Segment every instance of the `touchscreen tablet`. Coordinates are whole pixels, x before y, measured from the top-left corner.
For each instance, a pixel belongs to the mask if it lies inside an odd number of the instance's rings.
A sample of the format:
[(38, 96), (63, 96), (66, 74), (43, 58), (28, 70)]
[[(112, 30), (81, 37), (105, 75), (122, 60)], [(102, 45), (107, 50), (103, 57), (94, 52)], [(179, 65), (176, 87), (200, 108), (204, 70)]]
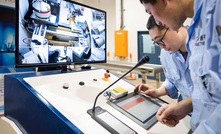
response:
[(160, 107), (160, 104), (159, 104), (151, 99), (140, 94), (133, 92), (126, 96), (121, 98), (108, 101), (107, 103), (112, 106), (125, 115), (146, 129), (150, 128), (153, 124), (157, 122), (157, 120), (155, 116), (156, 113)]

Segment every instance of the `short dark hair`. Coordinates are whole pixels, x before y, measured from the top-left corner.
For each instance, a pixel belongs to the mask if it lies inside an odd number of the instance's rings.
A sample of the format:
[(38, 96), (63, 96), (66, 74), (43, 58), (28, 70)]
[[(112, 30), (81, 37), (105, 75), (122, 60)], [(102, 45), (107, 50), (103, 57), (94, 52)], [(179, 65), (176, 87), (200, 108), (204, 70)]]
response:
[(166, 29), (167, 28), (161, 25), (158, 25), (155, 20), (153, 16), (154, 15), (151, 15), (148, 20), (146, 26), (147, 29), (150, 30), (154, 28), (155, 27), (156, 27), (160, 30)]
[(141, 4), (146, 3), (144, 4), (148, 3), (152, 4), (152, 5), (156, 3), (158, 1), (154, 0), (140, 0), (140, 2)]

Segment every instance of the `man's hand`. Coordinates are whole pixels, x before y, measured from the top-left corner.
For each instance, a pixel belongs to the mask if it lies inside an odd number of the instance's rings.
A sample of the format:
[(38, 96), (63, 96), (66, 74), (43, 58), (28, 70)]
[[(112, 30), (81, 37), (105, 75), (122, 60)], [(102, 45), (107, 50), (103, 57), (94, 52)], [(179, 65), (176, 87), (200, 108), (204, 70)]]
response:
[(183, 100), (180, 102), (173, 104), (165, 105), (160, 108), (157, 113), (156, 116), (159, 122), (160, 122), (168, 126), (172, 127), (176, 126), (179, 122), (179, 120), (183, 119), (186, 115), (192, 111), (192, 99), (190, 98), (186, 98), (188, 99)]
[(139, 92), (151, 97), (151, 98), (155, 98), (159, 97), (163, 95), (165, 95), (168, 93), (166, 92), (164, 87), (162, 88), (156, 89), (151, 86), (147, 84), (140, 84), (136, 86), (134, 90), (135, 92)]

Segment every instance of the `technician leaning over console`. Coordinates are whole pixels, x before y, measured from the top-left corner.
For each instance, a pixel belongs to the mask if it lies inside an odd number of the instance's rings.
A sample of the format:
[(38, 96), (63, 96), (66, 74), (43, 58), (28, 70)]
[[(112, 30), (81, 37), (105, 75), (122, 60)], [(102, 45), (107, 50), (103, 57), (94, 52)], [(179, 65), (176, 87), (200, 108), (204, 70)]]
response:
[(169, 126), (176, 126), (180, 119), (185, 118), (185, 115), (193, 110), (193, 113), (191, 119), (191, 128), (193, 131), (193, 133), (200, 134), (211, 134), (220, 133), (221, 113), (220, 115), (221, 107), (221, 42), (220, 38), (221, 34), (221, 10), (220, 6), (221, 4), (221, 0), (140, 0), (144, 7), (147, 13), (152, 14), (158, 23), (169, 27), (170, 29), (175, 30), (179, 29), (182, 25), (185, 20), (189, 17), (194, 17), (188, 30), (188, 38), (187, 49), (190, 55), (189, 64), (191, 75), (194, 85), (194, 90), (192, 96), (192, 98), (188, 98), (176, 104), (172, 104), (161, 107), (157, 114), (157, 117), (160, 122), (165, 124)]
[[(147, 28), (149, 31), (152, 40), (153, 40), (155, 45), (159, 46), (161, 49), (160, 59), (163, 67), (165, 76), (166, 78), (160, 88), (156, 89), (147, 84), (140, 84), (136, 86), (135, 91), (143, 92), (145, 94), (154, 98), (156, 98), (164, 95), (168, 95), (175, 100), (177, 97), (179, 102), (180, 101), (189, 97), (192, 95), (193, 87), (188, 66), (188, 58), (189, 60), (188, 54), (186, 50), (186, 41), (187, 31), (185, 27), (182, 27), (176, 31), (172, 31), (165, 27), (161, 25), (157, 25), (152, 15), (150, 17), (147, 23)], [(178, 92), (180, 92), (180, 94), (179, 99), (178, 96)]]

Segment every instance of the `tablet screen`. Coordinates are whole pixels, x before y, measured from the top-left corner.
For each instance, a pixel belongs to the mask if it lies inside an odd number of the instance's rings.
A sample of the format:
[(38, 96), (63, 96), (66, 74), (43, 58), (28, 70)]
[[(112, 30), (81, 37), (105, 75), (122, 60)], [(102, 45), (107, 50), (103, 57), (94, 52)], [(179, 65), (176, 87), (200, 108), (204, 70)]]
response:
[(159, 108), (159, 106), (154, 103), (153, 102), (146, 99), (147, 98), (141, 95), (134, 95), (136, 96), (131, 96), (131, 97), (121, 101), (117, 102), (116, 105), (117, 105), (132, 115), (136, 118), (140, 120), (140, 121), (144, 123), (145, 122), (153, 115), (156, 113)]
[[(151, 99), (140, 94), (136, 93), (133, 92), (124, 97), (117, 99), (109, 101), (108, 104), (109, 104), (121, 112), (125, 115), (132, 119), (132, 120), (145, 127), (146, 125), (144, 124), (148, 124), (148, 128), (150, 125), (152, 125), (147, 122), (151, 120), (151, 123), (153, 123), (152, 119), (155, 118), (155, 115), (158, 110), (160, 107), (160, 105)], [(156, 121), (158, 120), (154, 119), (156, 123)]]

